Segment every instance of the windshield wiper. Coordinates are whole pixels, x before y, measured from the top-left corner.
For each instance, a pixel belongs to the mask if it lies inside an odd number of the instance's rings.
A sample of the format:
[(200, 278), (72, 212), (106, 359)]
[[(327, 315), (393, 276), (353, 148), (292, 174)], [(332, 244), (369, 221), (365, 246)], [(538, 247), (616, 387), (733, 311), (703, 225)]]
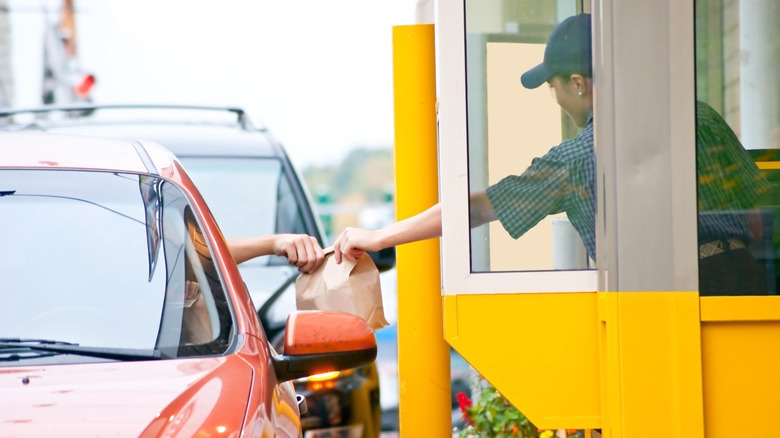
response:
[(155, 360), (163, 358), (162, 352), (158, 350), (115, 348), (87, 347), (82, 347), (75, 343), (54, 340), (38, 339), (0, 338), (0, 351), (7, 349), (23, 349), (86, 356), (127, 361), (144, 360)]
[(47, 344), (70, 345), (77, 345), (79, 344), (64, 341), (54, 340), (49, 339), (29, 338), (0, 338), (0, 343), (6, 343), (23, 344), (30, 343)]

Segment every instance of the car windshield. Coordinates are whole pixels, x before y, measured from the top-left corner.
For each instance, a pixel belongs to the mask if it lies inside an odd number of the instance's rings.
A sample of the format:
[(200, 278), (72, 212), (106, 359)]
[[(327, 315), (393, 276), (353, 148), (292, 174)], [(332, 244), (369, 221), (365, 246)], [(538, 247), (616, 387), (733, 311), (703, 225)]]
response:
[(157, 178), (124, 173), (48, 170), (2, 170), (0, 174), (0, 237), (3, 247), (0, 258), (0, 338), (57, 340), (92, 348), (139, 349), (163, 352), (163, 357), (222, 353), (229, 343), (232, 324), (231, 311), (226, 299), (219, 270), (213, 261), (197, 219), (183, 192), (171, 183)]
[[(221, 157), (201, 157), (181, 156), (181, 161), (206, 201), (225, 236), (234, 237), (243, 237), (284, 233), (308, 233), (302, 219), (302, 214), (280, 160), (275, 158)], [(247, 261), (241, 266), (256, 264), (288, 264), (283, 257), (267, 256)]]

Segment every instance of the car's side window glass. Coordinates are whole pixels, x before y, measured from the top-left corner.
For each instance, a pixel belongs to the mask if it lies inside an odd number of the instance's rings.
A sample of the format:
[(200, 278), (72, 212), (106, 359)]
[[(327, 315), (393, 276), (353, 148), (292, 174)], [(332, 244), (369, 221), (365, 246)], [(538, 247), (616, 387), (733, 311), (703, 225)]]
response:
[(169, 184), (162, 182), (159, 189), (162, 199), (162, 224), (163, 248), (167, 277), (166, 297), (158, 340), (158, 348), (173, 355), (215, 354), (223, 352), (228, 345), (232, 322), (231, 313), (221, 279), (208, 244), (192, 211), (181, 191)]
[(780, 89), (774, 84), (780, 72), (780, 34), (772, 14), (767, 13), (764, 2), (718, 2), (696, 1), (696, 121), (698, 221), (699, 288), (701, 296), (720, 295), (760, 295), (777, 293), (778, 268), (776, 264), (780, 225), (778, 189), (780, 156), (776, 153), (780, 147)]
[[(589, 10), (589, 3), (573, 0), (555, 1), (497, 1), (465, 0), (466, 32), (468, 155), (471, 272), (526, 271), (592, 268), (595, 257), (595, 165), (592, 112), (573, 107), (572, 102), (592, 101), (590, 55), (590, 18), (576, 16)], [(548, 41), (558, 26), (575, 17), (575, 23), (559, 33), (554, 50), (566, 50), (571, 59), (547, 65), (550, 70), (529, 81), (522, 77), (543, 62)], [(560, 49), (560, 42), (574, 44)], [(574, 90), (574, 86), (581, 86), (579, 96)]]

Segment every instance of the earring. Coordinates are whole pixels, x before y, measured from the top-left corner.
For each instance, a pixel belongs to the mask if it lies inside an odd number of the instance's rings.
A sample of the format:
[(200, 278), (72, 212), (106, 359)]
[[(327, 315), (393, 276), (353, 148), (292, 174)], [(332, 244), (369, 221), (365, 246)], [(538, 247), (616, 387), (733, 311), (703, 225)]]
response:
[(582, 91), (579, 91), (578, 94), (580, 96), (584, 95), (583, 94)]

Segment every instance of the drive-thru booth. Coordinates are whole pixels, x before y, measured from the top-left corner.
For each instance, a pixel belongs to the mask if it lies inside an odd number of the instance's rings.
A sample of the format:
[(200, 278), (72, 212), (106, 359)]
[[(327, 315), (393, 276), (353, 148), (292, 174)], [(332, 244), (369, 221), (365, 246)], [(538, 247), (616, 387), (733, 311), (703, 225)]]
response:
[[(773, 0), (664, 0), (651, 2), (558, 0), (437, 0), (429, 55), (435, 56), (435, 140), (438, 192), (442, 207), (442, 237), (439, 244), (443, 338), (539, 428), (600, 429), (605, 437), (721, 437), (774, 435), (780, 415), (780, 299), (777, 295), (774, 241), (780, 236), (771, 196), (762, 196), (760, 205), (719, 208), (704, 203), (702, 187), (716, 178), (725, 189), (740, 189), (728, 176), (738, 162), (723, 161), (715, 168), (702, 168), (702, 137), (697, 135), (697, 101), (705, 102), (725, 119), (770, 183), (765, 194), (771, 194), (780, 164), (772, 150), (780, 148), (780, 2)], [(559, 22), (581, 12), (591, 13), (596, 174), (595, 257), (589, 257), (564, 213), (548, 217), (517, 239), (511, 238), (498, 221), (471, 229), (468, 194), (482, 190), (506, 176), (521, 174), (535, 158), (578, 132), (545, 85), (532, 91), (521, 86), (520, 75), (541, 62), (548, 37)], [(734, 288), (708, 296), (701, 296), (699, 266), (723, 254), (746, 249), (760, 263), (767, 290), (757, 295)], [(704, 237), (702, 222), (713, 216), (749, 222), (751, 234), (732, 245), (731, 235), (713, 243)], [(431, 415), (404, 412), (405, 390), (401, 381), (401, 435), (423, 437)], [(398, 302), (401, 380), (404, 369), (404, 331), (404, 302)], [(404, 249), (399, 247), (399, 295), (404, 295)], [(399, 188), (411, 175), (398, 167)], [(410, 139), (398, 136), (397, 148)]]

